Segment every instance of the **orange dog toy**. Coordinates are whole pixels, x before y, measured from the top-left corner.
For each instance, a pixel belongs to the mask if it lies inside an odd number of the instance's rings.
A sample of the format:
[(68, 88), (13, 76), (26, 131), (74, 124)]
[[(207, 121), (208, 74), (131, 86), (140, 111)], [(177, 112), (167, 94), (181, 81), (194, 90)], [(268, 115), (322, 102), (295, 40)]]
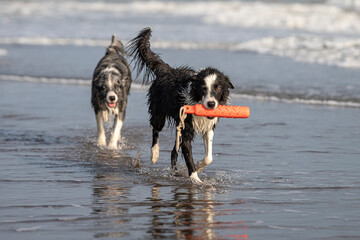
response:
[(238, 106), (220, 105), (215, 109), (207, 109), (201, 104), (197, 104), (195, 105), (184, 105), (185, 111), (185, 113), (189, 114), (193, 114), (198, 116), (211, 117), (235, 118), (248, 118), (250, 115), (250, 111), (249, 107), (243, 106)]
[(185, 128), (185, 120), (188, 114), (193, 114), (198, 116), (209, 117), (213, 117), (236, 118), (248, 118), (250, 115), (250, 111), (249, 107), (243, 106), (238, 106), (220, 105), (215, 109), (207, 109), (201, 104), (194, 105), (185, 105), (181, 107), (179, 113), (180, 121), (176, 129), (177, 129), (176, 148), (177, 153), (180, 147), (181, 139), (181, 130)]

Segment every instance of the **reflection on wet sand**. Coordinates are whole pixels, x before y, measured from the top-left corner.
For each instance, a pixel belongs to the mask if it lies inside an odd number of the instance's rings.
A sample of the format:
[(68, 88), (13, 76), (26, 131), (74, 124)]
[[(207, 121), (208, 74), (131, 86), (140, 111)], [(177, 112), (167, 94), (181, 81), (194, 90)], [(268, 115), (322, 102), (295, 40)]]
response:
[(92, 207), (93, 211), (92, 214), (100, 217), (100, 219), (94, 223), (94, 230), (99, 229), (94, 235), (95, 238), (107, 238), (105, 237), (115, 238), (124, 237), (129, 235), (128, 229), (121, 226), (130, 223), (132, 219), (128, 216), (129, 208), (129, 195), (130, 187), (123, 184), (124, 179), (119, 172), (119, 168), (123, 167), (126, 168), (131, 167), (133, 160), (127, 155), (123, 153), (121, 154), (116, 151), (109, 151), (106, 149), (101, 149), (95, 148), (98, 149), (90, 154), (87, 154), (88, 160), (96, 164), (96, 166), (92, 189), (93, 201)]
[[(94, 183), (92, 189), (93, 195), (92, 214), (98, 216), (94, 226), (95, 233), (94, 237), (99, 238), (117, 237), (145, 239), (233, 239), (248, 240), (248, 236), (243, 232), (248, 230), (246, 223), (230, 216), (238, 213), (239, 209), (233, 209), (237, 205), (245, 204), (241, 201), (231, 203), (231, 209), (225, 204), (215, 200), (218, 193), (213, 186), (199, 186), (188, 183), (175, 183), (169, 178), (169, 186), (153, 182), (157, 180), (152, 178), (145, 180), (151, 186), (151, 191), (144, 191), (137, 183), (141, 177), (134, 167), (142, 168), (136, 159), (132, 159), (128, 156), (121, 156), (117, 154), (105, 157), (104, 153), (100, 151), (97, 156), (92, 156), (99, 164), (95, 170)], [(134, 174), (133, 178), (128, 177), (129, 171)], [(139, 234), (134, 237), (134, 231)], [(97, 160), (103, 159), (101, 164)]]
[[(207, 187), (199, 189), (198, 186), (183, 186), (177, 187), (172, 190), (172, 200), (165, 200), (160, 198), (161, 187), (157, 185), (152, 188), (151, 195), (152, 193), (151, 201), (156, 204), (152, 205), (153, 217), (151, 221), (151, 225), (148, 231), (152, 235), (153, 239), (172, 237), (178, 239), (217, 239), (222, 238), (216, 234), (216, 229), (222, 228), (222, 224), (214, 221), (214, 218), (219, 211), (214, 210), (215, 207), (222, 204), (213, 199), (213, 187)], [(246, 234), (240, 235), (236, 234), (229, 237), (229, 239), (234, 239), (249, 240)], [(164, 216), (167, 211), (168, 215)]]
[[(200, 194), (198, 194), (196, 187), (183, 186), (174, 188), (172, 191), (172, 199), (165, 200), (160, 197), (161, 186), (156, 185), (152, 188), (150, 200), (153, 204), (152, 208), (153, 214), (148, 232), (152, 235), (153, 239), (168, 237), (172, 237), (178, 239), (217, 239), (214, 227), (213, 217), (215, 214), (212, 207), (217, 203), (212, 200), (210, 189), (205, 190)], [(163, 213), (169, 213), (166, 215)]]
[[(119, 184), (120, 180), (117, 173), (113, 173), (108, 175), (104, 174), (100, 174), (96, 175), (95, 180), (96, 184), (93, 189), (93, 198), (94, 196), (93, 205), (93, 214), (99, 215), (104, 218), (109, 218), (106, 220), (100, 222), (100, 225), (105, 224), (109, 225), (113, 226), (120, 225), (127, 223), (132, 220), (127, 217), (128, 209), (126, 204), (128, 201), (127, 194), (128, 196), (128, 187), (123, 187)], [(95, 234), (95, 237), (99, 238), (102, 237), (123, 237), (129, 234), (125, 231), (117, 231), (115, 232), (103, 232)]]
[(211, 190), (210, 188), (205, 188), (201, 195), (201, 201), (198, 197), (196, 193), (196, 189), (191, 187), (183, 189), (177, 188), (174, 192), (174, 201), (178, 203), (176, 207), (176, 211), (174, 213), (174, 220), (175, 226), (180, 227), (187, 227), (176, 230), (176, 234), (177, 238), (196, 239), (216, 239), (216, 233), (214, 229), (214, 223), (213, 218), (215, 214), (213, 210), (214, 204), (219, 204), (213, 201)]

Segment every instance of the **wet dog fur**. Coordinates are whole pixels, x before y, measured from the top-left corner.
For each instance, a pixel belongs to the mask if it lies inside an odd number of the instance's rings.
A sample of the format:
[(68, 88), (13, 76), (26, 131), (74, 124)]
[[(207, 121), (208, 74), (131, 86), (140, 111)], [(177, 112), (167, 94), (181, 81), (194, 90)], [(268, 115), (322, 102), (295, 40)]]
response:
[(110, 45), (106, 50), (104, 57), (100, 60), (95, 69), (93, 74), (91, 96), (91, 103), (95, 113), (97, 125), (97, 144), (100, 146), (106, 146), (106, 136), (104, 128), (104, 123), (108, 122), (109, 114), (115, 114), (113, 129), (108, 146), (109, 149), (117, 149), (119, 140), (121, 139), (121, 131), (125, 117), (126, 112), (127, 100), (129, 93), (132, 80), (129, 65), (124, 56), (126, 53), (122, 44), (114, 34)]
[[(179, 110), (184, 104), (193, 105), (199, 103), (203, 104), (207, 109), (214, 109), (220, 104), (222, 105), (227, 103), (229, 99), (229, 91), (233, 86), (228, 77), (217, 69), (209, 67), (196, 71), (188, 67), (182, 67), (174, 68), (170, 66), (161, 59), (158, 54), (154, 53), (150, 48), (151, 28), (145, 28), (129, 43), (130, 54), (134, 56), (135, 66), (139, 75), (144, 69), (144, 83), (151, 83), (148, 93), (148, 110), (150, 117), (150, 123), (153, 129), (151, 156), (152, 162), (155, 164), (159, 157), (159, 133), (163, 128), (167, 119), (174, 125), (179, 125)], [(187, 115), (185, 122), (185, 129), (181, 130), (182, 140), (180, 147), (186, 163), (191, 181), (198, 183), (202, 183), (197, 174), (212, 162), (212, 145), (215, 127), (219, 118), (210, 118)], [(202, 134), (205, 147), (205, 158), (195, 165), (193, 160), (191, 144), (195, 134)], [(175, 146), (171, 153), (171, 163), (173, 170), (176, 170), (176, 164), (178, 155)]]

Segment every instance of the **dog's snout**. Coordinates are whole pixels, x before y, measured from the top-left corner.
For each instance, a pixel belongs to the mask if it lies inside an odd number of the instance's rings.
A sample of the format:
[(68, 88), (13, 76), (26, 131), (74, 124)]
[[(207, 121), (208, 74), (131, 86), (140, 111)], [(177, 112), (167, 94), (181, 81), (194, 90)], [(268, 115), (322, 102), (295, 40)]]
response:
[(115, 101), (116, 99), (116, 97), (114, 96), (109, 96), (109, 100), (111, 101)]
[(209, 108), (213, 109), (214, 108), (216, 104), (215, 101), (211, 101), (207, 102), (208, 109)]

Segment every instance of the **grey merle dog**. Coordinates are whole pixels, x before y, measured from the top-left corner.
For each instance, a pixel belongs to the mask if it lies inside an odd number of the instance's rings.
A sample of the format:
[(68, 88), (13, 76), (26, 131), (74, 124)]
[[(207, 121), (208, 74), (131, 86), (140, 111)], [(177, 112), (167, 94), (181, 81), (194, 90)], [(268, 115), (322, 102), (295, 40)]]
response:
[[(229, 91), (233, 86), (228, 77), (217, 69), (209, 67), (196, 71), (188, 67), (183, 67), (173, 68), (166, 63), (155, 53), (150, 48), (151, 28), (144, 28), (130, 43), (130, 52), (135, 58), (138, 74), (145, 68), (144, 84), (152, 80), (148, 93), (148, 102), (150, 118), (150, 123), (153, 129), (153, 136), (151, 152), (152, 163), (156, 163), (159, 157), (159, 133), (165, 125), (166, 119), (172, 123), (178, 125), (180, 120), (179, 115), (180, 108), (185, 104), (192, 105), (200, 103), (206, 108), (211, 109), (215, 109), (221, 104), (226, 104), (229, 98)], [(186, 163), (191, 181), (198, 183), (202, 183), (197, 174), (212, 162), (212, 144), (215, 126), (218, 122), (218, 118), (211, 118), (188, 115), (185, 121), (185, 128), (181, 131), (182, 137), (182, 142), (180, 146)], [(205, 147), (205, 158), (197, 163), (195, 167), (192, 155), (192, 148), (191, 143), (195, 134), (202, 134)], [(175, 171), (178, 154), (175, 145), (171, 155), (171, 161), (172, 167)]]
[(118, 147), (118, 143), (121, 138), (121, 131), (125, 117), (127, 102), (128, 97), (132, 80), (129, 65), (124, 56), (126, 53), (122, 44), (115, 35), (113, 35), (111, 45), (106, 50), (105, 56), (100, 60), (95, 69), (93, 75), (91, 100), (92, 106), (95, 112), (97, 124), (97, 144), (100, 146), (106, 146), (106, 136), (104, 128), (104, 122), (108, 122), (109, 114), (114, 114), (115, 116), (113, 131), (108, 146), (109, 149), (115, 149)]

